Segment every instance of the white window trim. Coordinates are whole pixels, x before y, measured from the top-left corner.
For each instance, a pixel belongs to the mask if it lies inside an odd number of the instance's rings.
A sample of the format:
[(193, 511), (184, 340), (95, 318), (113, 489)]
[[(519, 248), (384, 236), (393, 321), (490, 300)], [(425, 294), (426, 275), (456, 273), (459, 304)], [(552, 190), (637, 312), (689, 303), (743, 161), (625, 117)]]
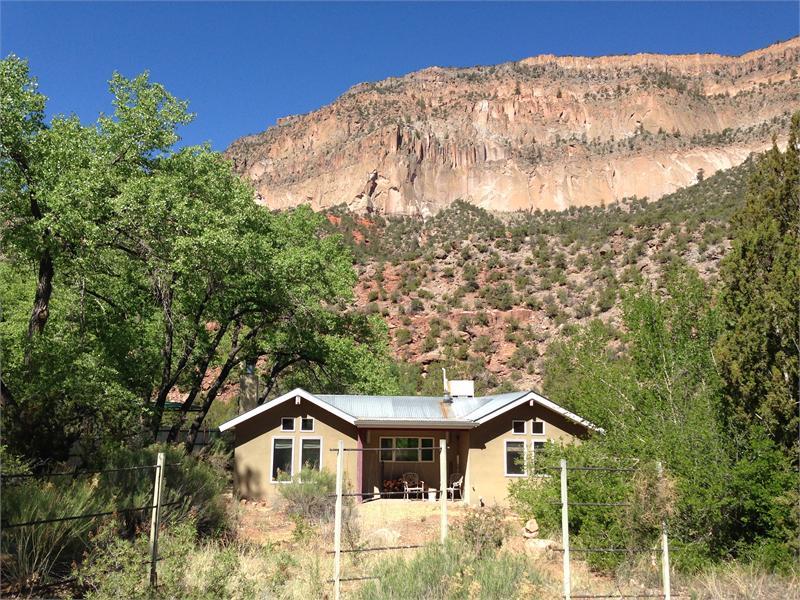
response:
[(324, 445), (322, 437), (318, 436), (303, 436), (298, 439), (297, 466), (297, 470), (298, 476), (301, 472), (303, 464), (302, 459), (302, 445), (303, 441), (308, 440), (318, 440), (320, 444), (320, 453), (319, 470), (322, 471), (323, 467)]
[[(525, 420), (512, 420), (512, 426), (511, 433), (514, 435), (526, 435), (527, 433), (527, 421)], [(522, 432), (518, 432), (514, 431), (514, 427), (516, 423), (522, 423), (523, 425), (523, 430)]]
[[(296, 418), (294, 417), (281, 417), (281, 431), (284, 432), (294, 432), (295, 430), (295, 424)], [(292, 425), (292, 429), (285, 429), (284, 426), (284, 421), (286, 421), (287, 420), (291, 420)]]
[[(534, 418), (532, 423), (531, 426), (531, 431), (533, 436), (545, 436), (546, 434), (546, 423), (544, 420), (540, 419)], [(542, 429), (541, 433), (537, 433), (533, 431), (533, 423), (541, 423), (542, 425)]]
[[(523, 477), (527, 476), (528, 445), (525, 441), (518, 438), (514, 439), (504, 439), (503, 466), (505, 477)], [(523, 444), (523, 473), (508, 473), (508, 460), (507, 462), (508, 446), (509, 443), (521, 443)]]
[[(300, 432), (303, 433), (311, 433), (315, 432), (315, 419), (312, 417), (300, 417)], [(303, 430), (303, 420), (311, 420), (311, 429), (307, 430)]]
[[(270, 478), (270, 482), (276, 484), (283, 484), (290, 483), (295, 475), (294, 470), (294, 466), (295, 460), (294, 456), (295, 452), (295, 438), (281, 435), (275, 435), (277, 436), (272, 436), (270, 444), (270, 468), (269, 472)], [(292, 457), (290, 463), (293, 471), (290, 475), (289, 480), (284, 481), (280, 481), (273, 478), (274, 466), (275, 459), (274, 461), (275, 441), (278, 440), (289, 440), (292, 444)]]
[[(379, 462), (389, 463), (408, 464), (433, 463), (436, 461), (435, 442), (435, 438), (426, 436), (402, 435), (400, 436), (383, 436), (379, 438), (379, 449), (378, 454)], [(382, 441), (386, 439), (394, 440), (407, 438), (415, 438), (419, 440), (420, 445), (417, 447), (419, 460), (413, 461), (405, 461), (395, 460), (395, 455), (394, 451), (399, 450), (413, 450), (413, 448), (396, 448), (393, 441), (393, 448), (383, 448)], [(432, 450), (433, 457), (432, 460), (422, 460), (422, 450)], [(383, 460), (382, 455), (384, 451), (392, 452), (392, 460)], [(428, 447), (422, 448), (422, 439), (431, 440), (433, 445), (429, 448)]]

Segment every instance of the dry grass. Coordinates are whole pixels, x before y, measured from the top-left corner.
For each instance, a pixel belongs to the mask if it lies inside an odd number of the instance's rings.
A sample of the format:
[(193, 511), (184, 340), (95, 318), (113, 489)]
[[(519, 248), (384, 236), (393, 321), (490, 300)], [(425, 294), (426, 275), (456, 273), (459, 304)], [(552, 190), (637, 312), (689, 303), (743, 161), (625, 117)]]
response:
[[(239, 525), (238, 532), (239, 544), (236, 581), (242, 581), (231, 592), (241, 591), (244, 598), (250, 583), (277, 577), (285, 580), (278, 598), (329, 598), (333, 589), (326, 581), (332, 575), (332, 556), (326, 553), (332, 548), (333, 524), (315, 524), (304, 538), (295, 534), (296, 525), (278, 506), (249, 503), (235, 506)], [(762, 572), (750, 567), (733, 565), (722, 567), (688, 579), (673, 574), (673, 592), (695, 600), (769, 600), (800, 599), (800, 576), (783, 577)], [(354, 510), (358, 540), (345, 541), (344, 547), (375, 545), (368, 541), (370, 534), (380, 529), (387, 529), (399, 534), (397, 545), (425, 544), (439, 540), (440, 514), (439, 503), (385, 499), (357, 505)], [(573, 556), (571, 564), (573, 594), (608, 594), (610, 598), (622, 594), (657, 594), (661, 593), (659, 564), (654, 557), (644, 557), (636, 564), (628, 565), (612, 575), (604, 575), (591, 571), (586, 563)], [(504, 545), (506, 550), (516, 554), (528, 554), (532, 568), (541, 575), (542, 584), (526, 596), (545, 600), (556, 600), (562, 597), (562, 556), (560, 552), (528, 553), (521, 533), (523, 522), (511, 514), (509, 518), (513, 534)], [(387, 558), (389, 552), (343, 553), (342, 576), (370, 575), (377, 563)], [(192, 567), (199, 579), (209, 572), (218, 550), (210, 549), (198, 555)], [(449, 523), (451, 527), (463, 516), (466, 506), (451, 502), (448, 506)], [(361, 586), (361, 582), (343, 582), (343, 596), (348, 597)], [(274, 557), (277, 550), (295, 559), (289, 563), (276, 564)], [(408, 558), (417, 551), (412, 549), (390, 552)], [(555, 546), (560, 548), (560, 540), (555, 539)]]
[(787, 600), (800, 598), (800, 576), (796, 575), (783, 576), (765, 572), (748, 565), (725, 565), (688, 580), (684, 585), (678, 586), (694, 600)]

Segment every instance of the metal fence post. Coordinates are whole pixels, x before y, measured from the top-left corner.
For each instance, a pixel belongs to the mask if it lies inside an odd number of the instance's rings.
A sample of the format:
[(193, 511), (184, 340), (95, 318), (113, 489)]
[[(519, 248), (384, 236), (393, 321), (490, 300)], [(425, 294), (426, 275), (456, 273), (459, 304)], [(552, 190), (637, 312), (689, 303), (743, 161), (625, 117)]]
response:
[(439, 439), (440, 447), (440, 500), (441, 505), (440, 528), (440, 542), (444, 544), (448, 533), (447, 500), (447, 442), (445, 438)]
[(561, 477), (561, 494), (562, 516), (562, 535), (563, 557), (563, 595), (566, 600), (570, 600), (571, 596), (570, 552), (569, 545), (568, 503), (567, 478), (567, 463), (566, 459), (560, 459)]
[[(669, 549), (666, 516), (663, 516), (661, 524), (662, 566), (662, 575), (663, 595), (665, 600), (671, 600), (670, 564), (669, 557)], [(663, 484), (663, 467), (660, 461), (657, 464), (657, 469), (659, 484)]]
[(339, 600), (341, 591), (340, 587), (341, 557), (342, 510), (343, 476), (344, 448), (344, 443), (341, 439), (338, 443), (336, 479), (335, 527), (334, 530), (334, 596), (335, 600)]
[(160, 451), (157, 456), (157, 462), (155, 469), (153, 499), (151, 517), (150, 540), (150, 587), (157, 587), (158, 538), (160, 526), (161, 512), (161, 506), (164, 483), (164, 476), (165, 454)]

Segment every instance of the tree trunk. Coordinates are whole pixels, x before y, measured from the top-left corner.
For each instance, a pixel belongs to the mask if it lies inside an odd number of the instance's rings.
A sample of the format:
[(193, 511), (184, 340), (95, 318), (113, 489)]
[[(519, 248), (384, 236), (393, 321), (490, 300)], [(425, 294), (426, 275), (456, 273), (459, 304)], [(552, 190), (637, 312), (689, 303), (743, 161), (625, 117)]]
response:
[(0, 408), (4, 408), (10, 404), (12, 405), (16, 405), (11, 391), (0, 376)]
[(212, 343), (195, 372), (193, 379), (193, 384), (188, 396), (181, 407), (177, 421), (170, 430), (167, 440), (168, 443), (174, 443), (177, 439), (179, 435), (181, 427), (185, 424), (188, 413), (192, 407), (195, 399), (199, 393), (204, 379), (211, 361), (229, 326), (229, 322), (221, 326)]
[(52, 257), (49, 250), (45, 249), (40, 258), (37, 284), (33, 308), (29, 322), (27, 334), (27, 344), (24, 361), (26, 367), (30, 365), (32, 349), (32, 344), (34, 336), (43, 332), (49, 316), (49, 303), (52, 293), (52, 283), (54, 275), (54, 267)]
[(154, 441), (157, 441), (167, 396), (171, 387), (170, 382), (172, 378), (172, 358), (174, 335), (174, 327), (172, 315), (172, 302), (173, 292), (172, 287), (178, 275), (173, 273), (169, 287), (165, 290), (159, 289), (159, 298), (162, 305), (164, 320), (164, 341), (161, 352), (163, 361), (161, 383), (153, 407), (152, 429)]
[(207, 393), (200, 412), (193, 422), (187, 435), (185, 443), (185, 453), (190, 454), (194, 447), (198, 433), (209, 410), (218, 393), (224, 384), (233, 368), (242, 361), (230, 357), (226, 362), (215, 381)]
[(241, 322), (237, 322), (236, 327), (232, 335), (231, 349), (228, 354), (227, 359), (220, 372), (208, 392), (199, 413), (192, 424), (186, 438), (185, 449), (187, 454), (192, 452), (200, 428), (213, 402), (233, 368), (243, 360), (238, 357), (246, 343), (256, 337), (267, 324), (263, 322), (251, 329), (245, 336), (241, 344), (239, 342), (239, 333), (242, 326)]

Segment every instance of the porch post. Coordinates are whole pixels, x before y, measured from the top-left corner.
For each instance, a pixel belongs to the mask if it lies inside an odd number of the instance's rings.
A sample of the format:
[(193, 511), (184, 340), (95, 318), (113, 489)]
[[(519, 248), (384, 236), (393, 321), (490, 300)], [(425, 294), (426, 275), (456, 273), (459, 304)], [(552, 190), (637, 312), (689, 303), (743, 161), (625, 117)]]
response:
[(440, 533), (441, 543), (444, 544), (446, 539), (448, 526), (447, 517), (447, 442), (445, 438), (439, 439), (440, 447), (440, 492), (441, 514)]
[(357, 456), (356, 481), (356, 491), (359, 495), (355, 497), (358, 503), (364, 502), (362, 494), (364, 486), (363, 485), (363, 462), (364, 454), (363, 450), (364, 446), (363, 430), (357, 428), (357, 445), (358, 451), (356, 452)]

